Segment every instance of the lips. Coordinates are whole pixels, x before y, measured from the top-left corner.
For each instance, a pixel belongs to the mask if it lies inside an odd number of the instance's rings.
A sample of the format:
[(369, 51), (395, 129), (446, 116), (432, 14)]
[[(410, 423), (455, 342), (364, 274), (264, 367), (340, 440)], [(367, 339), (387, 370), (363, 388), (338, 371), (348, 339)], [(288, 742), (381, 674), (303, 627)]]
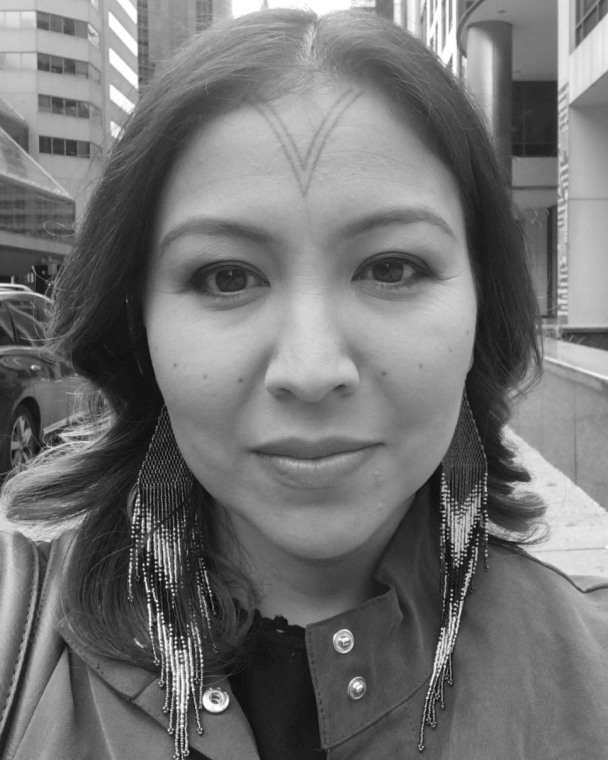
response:
[(379, 443), (341, 437), (333, 437), (314, 441), (292, 438), (275, 441), (258, 447), (254, 452), (266, 472), (278, 482), (291, 488), (313, 490), (336, 487), (349, 481), (367, 463), (371, 461), (380, 447)]
[(377, 441), (364, 440), (342, 437), (331, 437), (314, 440), (308, 440), (291, 437), (274, 441), (255, 447), (255, 452), (275, 457), (286, 457), (304, 460), (313, 460), (356, 451), (377, 445)]

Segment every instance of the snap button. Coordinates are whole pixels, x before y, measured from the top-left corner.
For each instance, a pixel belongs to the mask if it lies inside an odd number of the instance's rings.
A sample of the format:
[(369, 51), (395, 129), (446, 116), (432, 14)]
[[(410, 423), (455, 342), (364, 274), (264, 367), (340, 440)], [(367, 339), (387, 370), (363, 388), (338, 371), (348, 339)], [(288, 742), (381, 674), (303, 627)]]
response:
[(353, 700), (357, 700), (361, 698), (365, 693), (367, 688), (365, 679), (361, 677), (354, 677), (348, 685), (348, 696)]
[(342, 629), (335, 634), (333, 638), (333, 646), (336, 651), (343, 654), (350, 652), (354, 646), (354, 637), (351, 631), (347, 629)]
[(203, 708), (209, 712), (217, 714), (225, 711), (229, 704), (230, 699), (228, 693), (222, 689), (217, 687), (208, 687), (203, 694)]

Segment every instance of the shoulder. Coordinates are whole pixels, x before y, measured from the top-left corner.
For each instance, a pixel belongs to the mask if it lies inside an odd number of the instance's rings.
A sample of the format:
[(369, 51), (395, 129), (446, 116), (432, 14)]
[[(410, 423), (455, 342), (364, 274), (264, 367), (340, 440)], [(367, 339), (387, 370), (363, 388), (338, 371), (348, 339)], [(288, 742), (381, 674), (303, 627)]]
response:
[(498, 564), (500, 571), (506, 573), (512, 581), (519, 582), (533, 589), (541, 590), (545, 592), (553, 590), (559, 594), (565, 594), (574, 598), (589, 595), (595, 598), (605, 598), (608, 603), (608, 577), (585, 575), (571, 576), (555, 566), (543, 561), (520, 546), (491, 540), (489, 548), (490, 557)]
[(524, 636), (532, 632), (537, 636), (559, 640), (566, 646), (587, 647), (591, 650), (608, 651), (608, 578), (588, 576), (570, 576), (553, 566), (544, 562), (517, 546), (492, 542), (489, 547), (488, 570), (484, 571), (481, 562), (476, 577), (475, 590), (470, 600), (479, 595), (479, 602), (485, 609), (492, 608), (494, 616), (510, 628), (518, 630)]

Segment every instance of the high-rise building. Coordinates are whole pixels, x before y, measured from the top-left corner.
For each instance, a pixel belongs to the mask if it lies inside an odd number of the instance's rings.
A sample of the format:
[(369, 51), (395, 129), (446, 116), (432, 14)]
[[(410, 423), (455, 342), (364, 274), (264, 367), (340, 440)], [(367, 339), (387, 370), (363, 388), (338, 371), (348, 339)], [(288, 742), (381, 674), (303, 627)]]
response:
[(75, 204), (70, 196), (27, 152), (29, 141), (29, 127), (26, 120), (0, 97), (0, 281), (5, 282), (17, 278), (30, 284), (43, 293), (46, 288), (46, 281), (55, 273), (70, 249), (75, 220)]
[(210, 26), (213, 22), (228, 18), (232, 15), (231, 0), (137, 0), (139, 18), (138, 29), (139, 61), (139, 80), (142, 85), (150, 79), (159, 65), (196, 33)]
[(11, 0), (11, 10), (0, 11), (0, 93), (25, 120), (29, 128), (28, 152), (76, 200), (77, 216), (82, 213), (99, 168), (98, 157), (120, 130), (137, 97), (137, 12), (132, 0)]
[(385, 18), (395, 21), (396, 23), (403, 24), (404, 20), (402, 13), (403, 0), (351, 0), (351, 8), (355, 9), (368, 9)]
[(542, 315), (549, 321), (555, 318), (557, 311), (557, 207), (558, 203), (557, 44), (557, 8), (554, 0), (510, 0), (506, 3), (495, 0), (408, 0), (408, 28), (422, 38), (452, 71), (464, 79), (468, 90), (477, 100), (484, 114), (505, 169), (505, 176), (511, 185), (514, 203), (527, 244), (532, 272)]

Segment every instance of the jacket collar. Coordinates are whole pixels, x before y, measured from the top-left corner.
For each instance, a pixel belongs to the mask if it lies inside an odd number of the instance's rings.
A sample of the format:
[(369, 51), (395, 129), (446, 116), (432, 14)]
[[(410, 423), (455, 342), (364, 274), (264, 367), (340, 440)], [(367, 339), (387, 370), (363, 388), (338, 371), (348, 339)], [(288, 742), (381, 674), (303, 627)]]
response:
[[(376, 575), (377, 580), (385, 587), (384, 593), (349, 611), (307, 627), (306, 636), (308, 655), (317, 700), (322, 746), (328, 750), (377, 721), (400, 704), (418, 694), (414, 716), (422, 713), (426, 685), (431, 675), (441, 619), (441, 609), (438, 516), (429, 501), (429, 486), (421, 489), (385, 551)], [(347, 629), (353, 634), (355, 645), (348, 654), (337, 653), (333, 646), (333, 636), (340, 629)], [(348, 697), (348, 685), (354, 677), (364, 677), (367, 689), (363, 697), (355, 701)]]
[[(317, 703), (322, 746), (326, 749), (336, 745), (375, 722), (404, 701), (418, 694), (420, 716), (425, 694), (421, 689), (430, 677), (440, 624), (441, 602), (439, 575), (438, 515), (430, 503), (428, 486), (423, 486), (383, 554), (376, 576), (384, 591), (356, 608), (306, 627), (306, 645)], [(164, 692), (158, 685), (158, 676), (133, 665), (103, 657), (81, 647), (64, 619), (60, 625), (60, 633), (68, 644), (114, 691), (143, 710), (166, 729), (169, 717), (163, 712)], [(230, 707), (224, 712), (215, 716), (204, 712), (202, 719), (204, 734), (198, 735), (192, 706), (189, 718), (189, 738), (191, 746), (212, 760), (223, 760), (237, 756), (259, 760), (251, 730), (225, 676), (221, 675), (205, 685), (218, 685), (231, 695)], [(350, 653), (340, 655), (333, 646), (334, 633), (347, 628), (354, 636), (355, 644)], [(367, 686), (364, 696), (355, 702), (348, 697), (348, 685), (354, 677), (364, 678)]]

